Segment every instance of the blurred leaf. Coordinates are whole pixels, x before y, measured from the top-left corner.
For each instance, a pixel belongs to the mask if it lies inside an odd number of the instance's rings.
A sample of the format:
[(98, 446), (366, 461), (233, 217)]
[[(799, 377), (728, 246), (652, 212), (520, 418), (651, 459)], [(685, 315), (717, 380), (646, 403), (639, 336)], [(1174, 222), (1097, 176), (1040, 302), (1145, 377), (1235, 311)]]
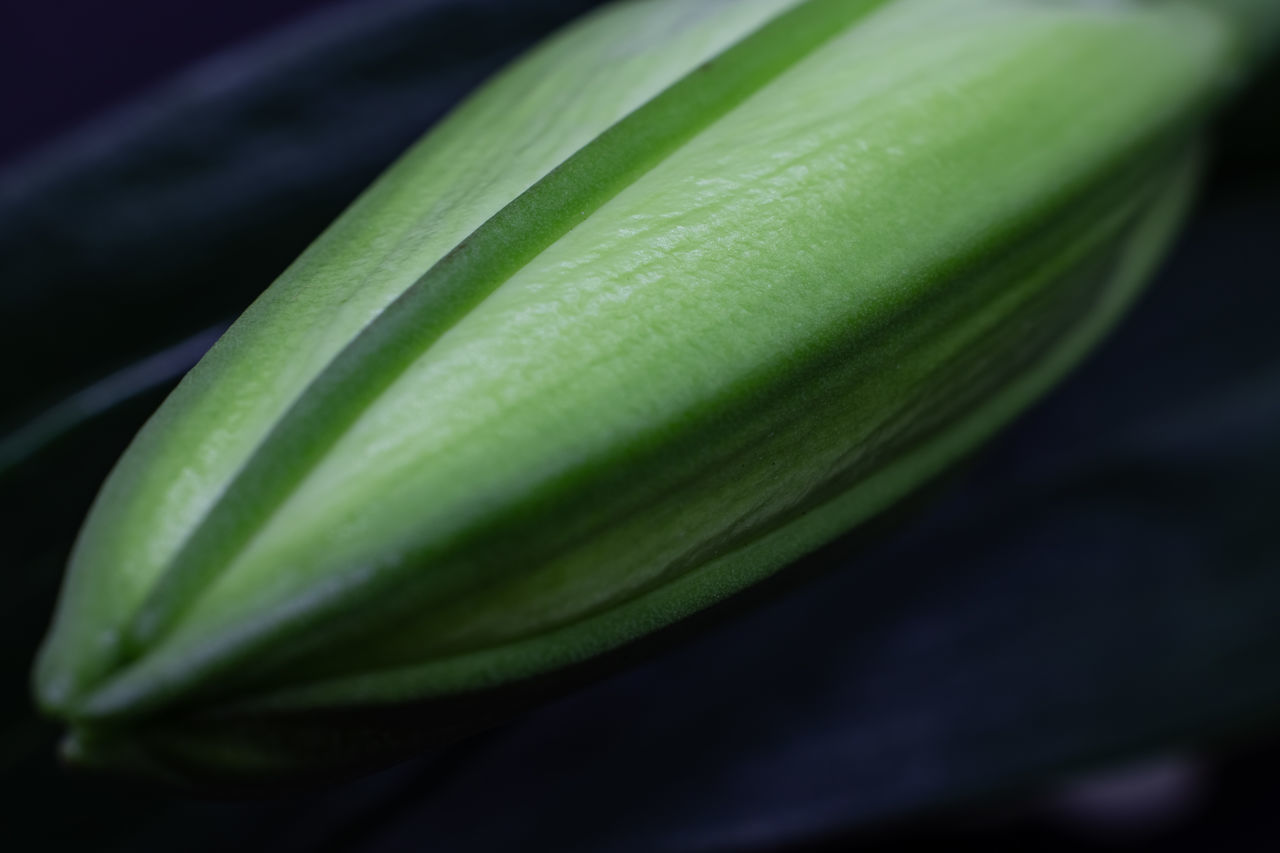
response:
[(0, 477), (38, 454), (59, 439), (95, 418), (119, 407), (136, 397), (168, 386), (177, 381), (204, 353), (220, 335), (225, 327), (219, 325), (198, 333), (174, 346), (147, 357), (67, 396), (8, 435), (0, 437)]

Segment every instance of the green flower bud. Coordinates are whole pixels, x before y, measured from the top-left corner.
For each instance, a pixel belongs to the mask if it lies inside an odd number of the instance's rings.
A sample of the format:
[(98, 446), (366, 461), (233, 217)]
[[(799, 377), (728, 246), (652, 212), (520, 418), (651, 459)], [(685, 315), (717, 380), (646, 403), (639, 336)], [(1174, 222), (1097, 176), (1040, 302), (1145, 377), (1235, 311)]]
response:
[(82, 531), (36, 681), (41, 706), (69, 723), (72, 759), (194, 783), (251, 784), (372, 764), (494, 717), (511, 697), (740, 591), (885, 508), (974, 448), (1059, 380), (1129, 305), (1175, 231), (1193, 185), (1196, 141), (1206, 117), (1257, 56), (1278, 4), (1139, 0), (648, 0), (617, 5), (572, 27), (492, 81), (395, 164), (233, 326), (148, 423), (107, 480)]

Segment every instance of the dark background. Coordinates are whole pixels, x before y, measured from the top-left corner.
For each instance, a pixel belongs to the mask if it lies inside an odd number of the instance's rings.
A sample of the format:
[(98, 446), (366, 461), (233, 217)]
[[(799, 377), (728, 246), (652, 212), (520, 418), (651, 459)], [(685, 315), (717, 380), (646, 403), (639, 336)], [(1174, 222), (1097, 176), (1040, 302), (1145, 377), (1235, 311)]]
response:
[(1163, 273), (1121, 331), (1064, 386), (962, 470), (870, 529), (845, 538), (637, 665), (498, 730), (343, 787), (249, 803), (212, 803), (65, 773), (52, 759), (56, 730), (30, 713), (25, 678), (73, 535), (98, 484), (135, 429), (197, 354), (381, 168), (483, 77), (546, 32), (596, 4), (587, 0), (272, 0), (179, 3), (52, 0), (0, 7), (0, 355), (7, 394), (0, 408), (0, 502), (6, 594), (0, 596), (0, 764), (8, 837), (38, 839), (43, 848), (245, 850), (657, 850), (969, 848), (1275, 850), (1280, 676), (1280, 550), (1273, 521), (1280, 502), (1280, 290), (1275, 261), (1280, 209), (1274, 74), (1225, 117), (1201, 208)]
[(0, 158), (7, 162), (30, 152), (149, 89), (199, 60), (258, 33), (281, 26), (304, 13), (343, 2), (339, 0), (244, 0), (237, 2), (172, 3), (161, 0), (129, 0), (117, 3), (100, 0), (50, 0), (50, 2), (6, 2), (0, 15), (5, 50), (0, 51), (0, 78), (5, 79), (5, 120), (0, 131)]

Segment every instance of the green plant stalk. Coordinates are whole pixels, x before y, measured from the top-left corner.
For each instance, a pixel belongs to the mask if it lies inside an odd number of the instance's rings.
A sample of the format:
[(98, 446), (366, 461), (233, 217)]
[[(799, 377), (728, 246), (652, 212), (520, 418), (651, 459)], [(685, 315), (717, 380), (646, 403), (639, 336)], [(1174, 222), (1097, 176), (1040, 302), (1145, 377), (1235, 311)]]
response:
[(149, 422), (105, 484), (78, 541), (53, 630), (37, 665), (37, 693), (44, 709), (71, 722), (73, 758), (176, 778), (246, 781), (348, 767), (426, 739), (425, 723), (394, 735), (366, 725), (371, 710), (479, 696), (587, 661), (724, 599), (884, 508), (979, 444), (1053, 384), (1116, 321), (1162, 254), (1188, 204), (1201, 125), (1260, 56), (1279, 16), (1268, 3), (1002, 0), (748, 0), (699, 3), (655, 0), (616, 6), (574, 27), (494, 80), (395, 165), (246, 312)]

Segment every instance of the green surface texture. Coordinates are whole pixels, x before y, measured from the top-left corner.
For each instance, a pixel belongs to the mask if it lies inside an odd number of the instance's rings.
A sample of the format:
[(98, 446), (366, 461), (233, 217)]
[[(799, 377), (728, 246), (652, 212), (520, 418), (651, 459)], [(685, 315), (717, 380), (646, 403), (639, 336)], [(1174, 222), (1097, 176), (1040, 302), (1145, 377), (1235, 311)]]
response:
[(593, 14), (503, 72), (396, 163), (240, 318), (149, 422), (108, 479), (79, 538), (52, 632), (38, 663), (37, 692), (44, 709), (71, 722), (73, 759), (167, 775), (267, 775), (339, 764), (385, 747), (338, 721), (320, 746), (281, 750), (278, 730), (318, 710), (374, 708), (497, 688), (594, 658), (725, 598), (885, 508), (977, 446), (1056, 382), (1118, 318), (1160, 258), (1190, 201), (1201, 126), (1249, 67), (1275, 14), (1262, 4), (1045, 0), (641, 0)]

